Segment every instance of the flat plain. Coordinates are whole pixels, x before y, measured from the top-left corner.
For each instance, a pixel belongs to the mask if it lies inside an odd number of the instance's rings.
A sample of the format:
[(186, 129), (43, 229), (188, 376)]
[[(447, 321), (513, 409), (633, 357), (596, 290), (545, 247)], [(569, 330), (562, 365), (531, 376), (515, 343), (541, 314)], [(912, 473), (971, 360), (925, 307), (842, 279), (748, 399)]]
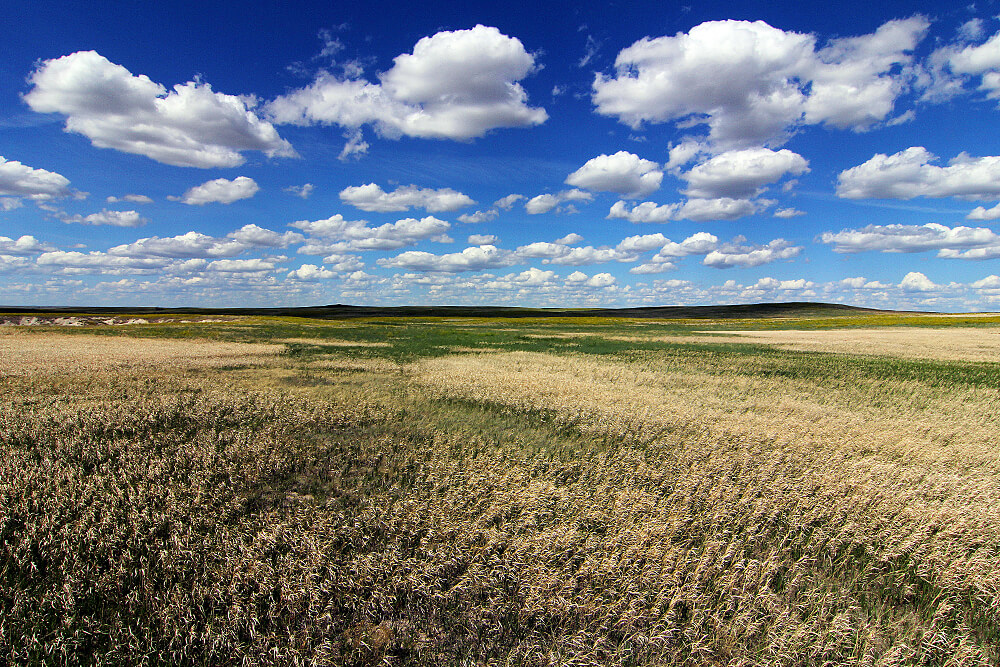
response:
[(596, 665), (997, 665), (1000, 654), (1000, 315), (807, 314), (797, 317), (698, 319), (371, 317), (348, 320), (230, 316), (203, 321), (145, 314), (110, 324), (83, 316), (86, 326), (0, 326), (0, 659), (11, 664)]

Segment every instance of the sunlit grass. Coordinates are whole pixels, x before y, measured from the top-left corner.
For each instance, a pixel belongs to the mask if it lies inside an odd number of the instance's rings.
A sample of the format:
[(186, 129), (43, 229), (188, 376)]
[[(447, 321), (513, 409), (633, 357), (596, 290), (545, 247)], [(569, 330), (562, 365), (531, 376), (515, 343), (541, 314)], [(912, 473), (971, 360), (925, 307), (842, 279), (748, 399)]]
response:
[[(699, 322), (598, 319), (379, 318), (337, 321), (254, 317), (219, 322), (0, 331), (0, 344), (34, 351), (0, 358), (0, 663), (25, 664), (640, 665), (767, 664), (996, 665), (1000, 655), (1000, 365), (989, 363), (793, 351), (756, 343), (700, 341), (695, 330), (767, 328), (773, 321)], [(98, 349), (94, 335), (120, 337)]]

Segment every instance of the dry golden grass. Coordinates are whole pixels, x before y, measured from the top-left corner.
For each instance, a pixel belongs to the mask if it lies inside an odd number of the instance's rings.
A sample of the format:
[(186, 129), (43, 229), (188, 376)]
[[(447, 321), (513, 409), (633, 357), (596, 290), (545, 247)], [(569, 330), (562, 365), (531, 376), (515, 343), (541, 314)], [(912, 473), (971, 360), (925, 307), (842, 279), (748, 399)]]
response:
[[(614, 356), (512, 352), (452, 355), (403, 363), (364, 356), (380, 349), (299, 358), (273, 355), (273, 349), (144, 339), (102, 349), (110, 364), (94, 359), (92, 336), (0, 336), (0, 538), (0, 664), (593, 665), (996, 665), (1000, 659), (1000, 387), (991, 382), (935, 382), (932, 375), (876, 378), (847, 356), (833, 371), (778, 375), (769, 356), (648, 352)], [(239, 374), (220, 369), (218, 360), (243, 351), (253, 356), (255, 368)], [(63, 373), (39, 373), (43, 360), (67, 364)]]
[(0, 375), (28, 375), (53, 372), (68, 373), (88, 372), (115, 366), (147, 366), (154, 368), (172, 364), (206, 366), (248, 365), (265, 363), (285, 348), (281, 345), (236, 343), (200, 340), (178, 340), (108, 336), (72, 335), (18, 331), (5, 331), (0, 337)]
[[(774, 345), (781, 349), (853, 354), (881, 355), (898, 357), (961, 361), (1000, 362), (1000, 329), (990, 328), (954, 327), (950, 328), (919, 328), (741, 331), (719, 336), (712, 332), (700, 332), (707, 335), (700, 340), (706, 342), (727, 342), (736, 337), (747, 342)], [(692, 342), (700, 342), (698, 337), (691, 337)]]

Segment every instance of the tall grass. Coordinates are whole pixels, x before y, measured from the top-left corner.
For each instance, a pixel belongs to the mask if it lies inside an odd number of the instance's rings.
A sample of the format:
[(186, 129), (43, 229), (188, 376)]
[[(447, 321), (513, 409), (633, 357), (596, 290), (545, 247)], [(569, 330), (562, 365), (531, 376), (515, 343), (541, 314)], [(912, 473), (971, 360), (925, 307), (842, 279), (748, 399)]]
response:
[[(998, 389), (987, 376), (924, 367), (912, 377), (883, 377), (864, 359), (820, 357), (746, 347), (622, 352), (616, 345), (600, 353), (519, 351), (449, 356), (430, 351), (416, 363), (392, 358), (385, 347), (309, 349), (233, 371), (165, 361), (158, 367), (95, 367), (26, 376), (0, 366), (0, 660), (18, 664), (130, 664), (531, 665), (750, 664), (993, 665), (1000, 659), (1000, 492), (995, 421)], [(339, 327), (326, 335), (351, 340)]]

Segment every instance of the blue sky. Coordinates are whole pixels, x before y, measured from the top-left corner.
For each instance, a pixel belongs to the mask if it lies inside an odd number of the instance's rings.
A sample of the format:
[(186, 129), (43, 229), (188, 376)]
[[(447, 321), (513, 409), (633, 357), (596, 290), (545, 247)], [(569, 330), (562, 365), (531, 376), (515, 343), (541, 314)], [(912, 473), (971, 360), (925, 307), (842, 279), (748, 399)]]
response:
[(7, 11), (0, 33), (0, 305), (151, 305), (484, 304), (538, 306), (623, 306), (813, 300), (877, 307), (958, 311), (1000, 309), (1000, 1), (956, 7), (943, 3), (541, 3), (527, 11), (521, 2), (418, 6), (407, 3), (80, 3), (28, 2)]

